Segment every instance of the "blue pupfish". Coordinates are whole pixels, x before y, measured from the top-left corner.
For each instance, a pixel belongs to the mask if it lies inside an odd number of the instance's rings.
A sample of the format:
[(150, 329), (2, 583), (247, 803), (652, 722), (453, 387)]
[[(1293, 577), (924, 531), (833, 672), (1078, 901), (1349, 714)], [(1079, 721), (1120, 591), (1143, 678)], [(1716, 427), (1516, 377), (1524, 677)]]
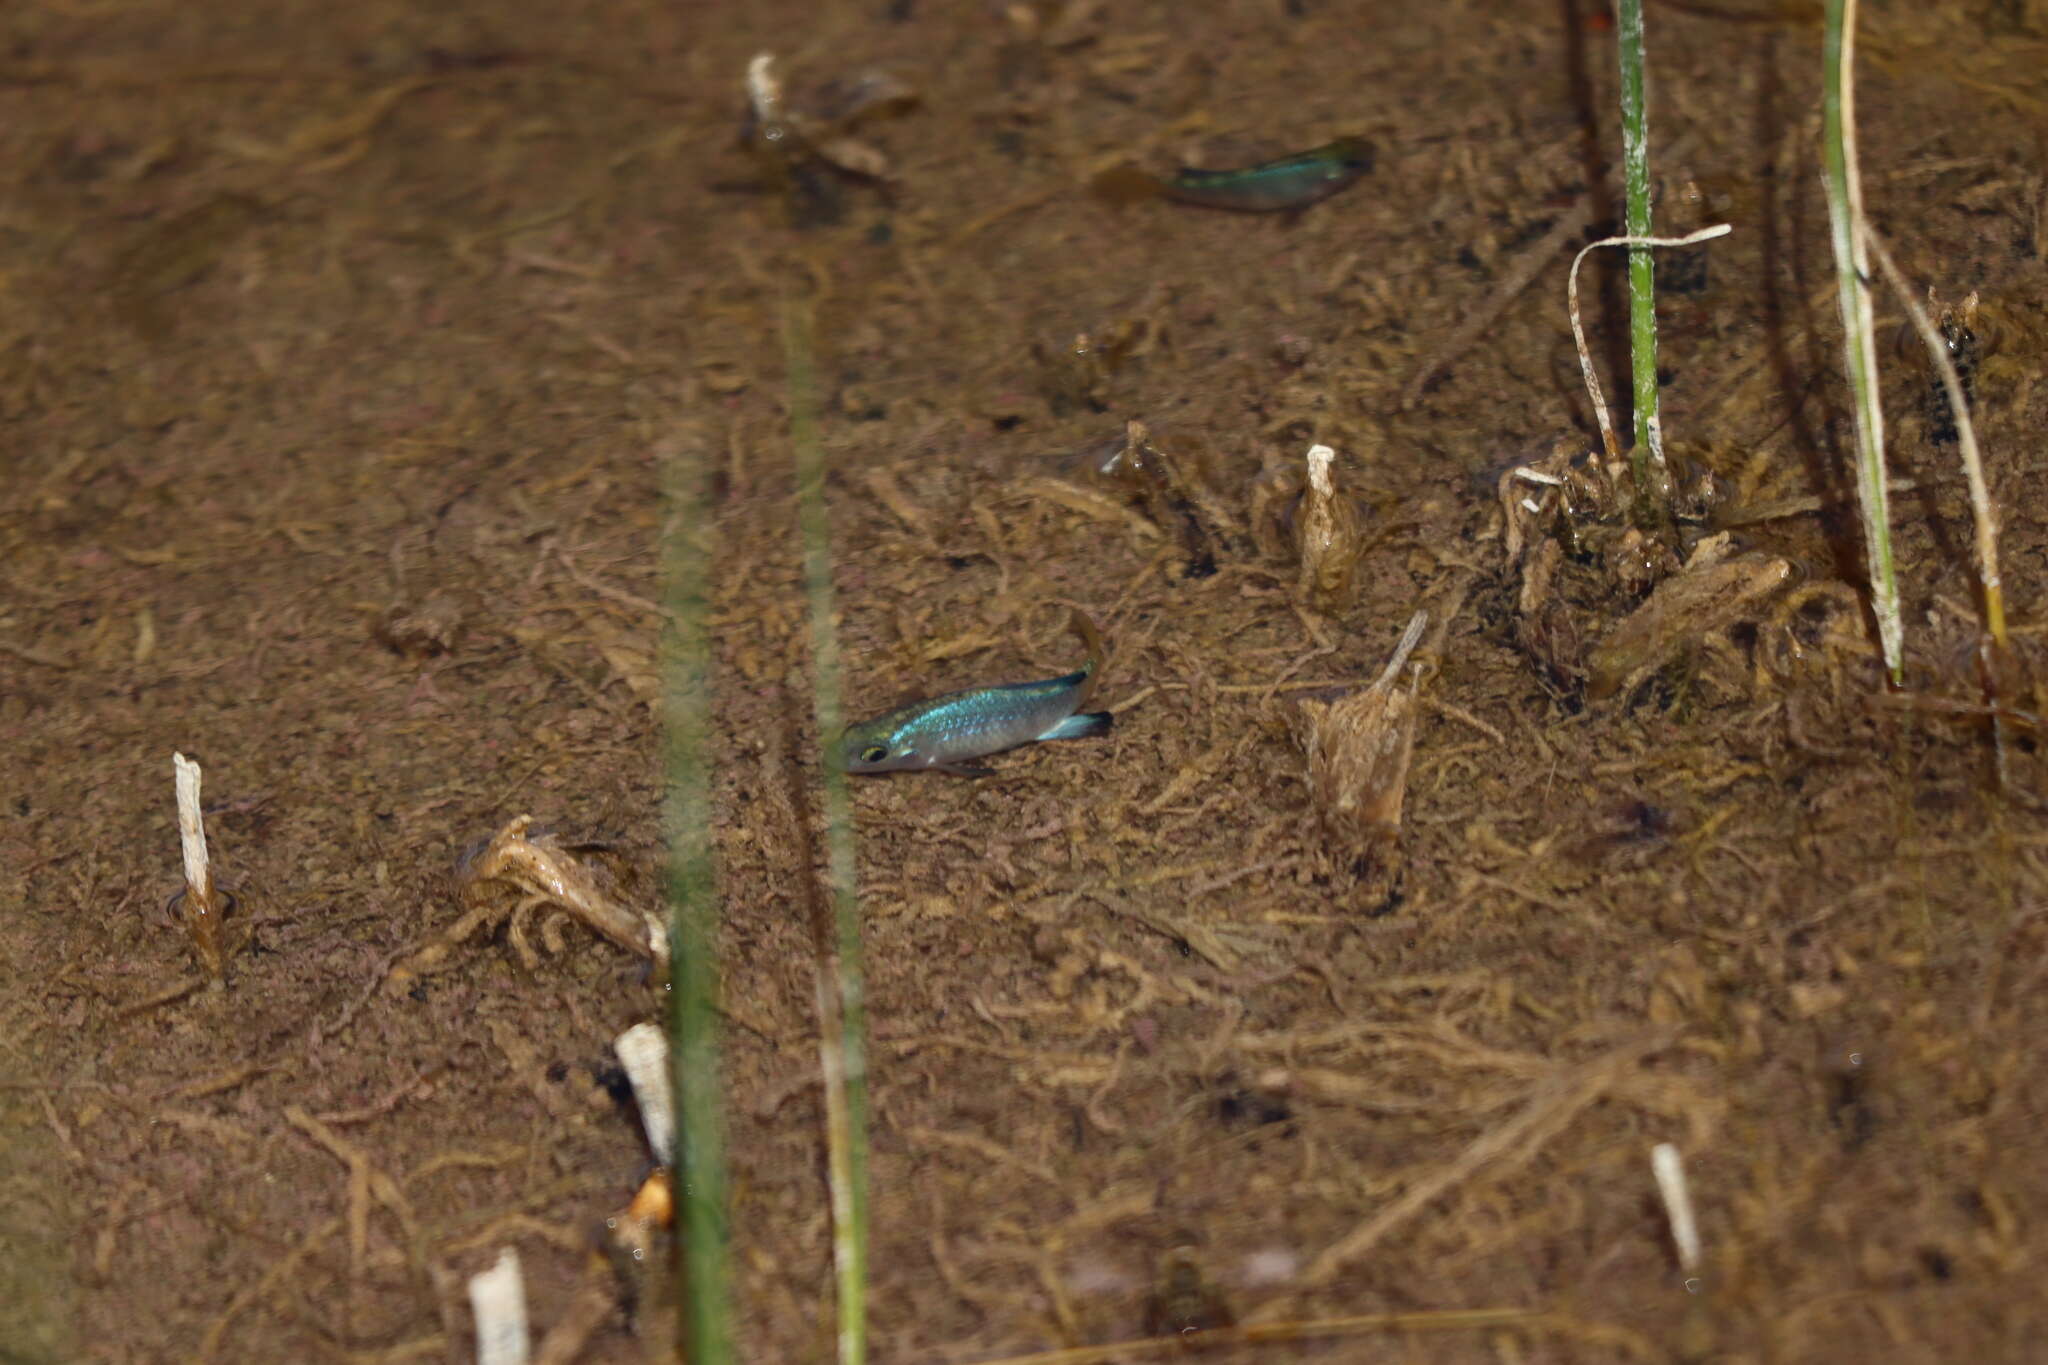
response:
[(1103, 645), (1094, 624), (1077, 610), (1071, 625), (1087, 646), (1089, 658), (1080, 670), (1046, 680), (964, 690), (913, 703), (845, 730), (836, 754), (846, 772), (860, 774), (930, 769), (977, 777), (990, 770), (965, 765), (967, 761), (1032, 742), (1089, 737), (1107, 733), (1114, 720), (1109, 712), (1080, 713), (1103, 659)]
[(1182, 169), (1163, 179), (1124, 165), (1099, 175), (1092, 186), (1098, 194), (1115, 201), (1158, 196), (1192, 205), (1248, 212), (1272, 212), (1303, 209), (1344, 189), (1373, 169), (1375, 150), (1371, 143), (1358, 137), (1344, 137), (1310, 150), (1248, 167), (1226, 170)]

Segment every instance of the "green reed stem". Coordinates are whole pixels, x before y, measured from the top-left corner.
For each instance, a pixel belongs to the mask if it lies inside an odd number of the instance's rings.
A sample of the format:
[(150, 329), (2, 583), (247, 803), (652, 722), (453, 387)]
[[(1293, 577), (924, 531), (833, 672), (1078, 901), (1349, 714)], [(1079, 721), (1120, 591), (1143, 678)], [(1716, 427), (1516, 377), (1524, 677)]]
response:
[[(828, 1174), (834, 1218), (834, 1248), (838, 1290), (839, 1358), (843, 1365), (858, 1365), (866, 1359), (866, 1266), (868, 1239), (867, 1110), (863, 949), (855, 868), (853, 823), (847, 777), (838, 763), (822, 762), (832, 920), (830, 937), (822, 933), (817, 989), (828, 1137)], [(800, 304), (785, 307), (784, 328), (790, 392), (790, 429), (797, 474), (799, 519), (812, 637), (815, 717), (821, 743), (829, 746), (844, 728), (841, 655), (834, 625), (834, 600), (825, 483), (826, 461), (817, 432), (809, 318)]]
[(671, 975), (669, 1026), (673, 1092), (677, 1100), (677, 1152), (672, 1157), (682, 1237), (677, 1288), (683, 1310), (678, 1320), (678, 1345), (693, 1365), (720, 1365), (734, 1359), (731, 1314), (728, 1214), (718, 1019), (716, 944), (720, 909), (712, 857), (710, 779), (706, 742), (710, 699), (707, 625), (710, 603), (704, 456), (700, 447), (688, 443), (663, 464), (667, 519), (660, 557), (667, 622), (662, 641), (664, 759), (667, 783), (662, 812), (668, 855), (665, 872)]
[[(1659, 521), (1669, 517), (1670, 485), (1660, 432), (1657, 345), (1653, 251), (1648, 246), (1632, 246), (1628, 257), (1633, 395), (1633, 447), (1630, 454), (1639, 505), (1646, 504)], [(1647, 108), (1642, 14), (1642, 0), (1619, 0), (1618, 43), (1623, 134), (1626, 235), (1640, 239), (1653, 233), (1647, 150)]]
[(1827, 0), (1824, 26), (1823, 153), (1832, 238), (1837, 267), (1838, 295), (1845, 335), (1845, 363), (1854, 397), (1858, 451), (1858, 494), (1872, 598), (1885, 665), (1894, 685), (1902, 683), (1903, 629), (1894, 556), (1890, 538), (1883, 427), (1870, 292), (1871, 270), (1863, 234), (1865, 219), (1857, 161), (1853, 91), (1854, 0)]

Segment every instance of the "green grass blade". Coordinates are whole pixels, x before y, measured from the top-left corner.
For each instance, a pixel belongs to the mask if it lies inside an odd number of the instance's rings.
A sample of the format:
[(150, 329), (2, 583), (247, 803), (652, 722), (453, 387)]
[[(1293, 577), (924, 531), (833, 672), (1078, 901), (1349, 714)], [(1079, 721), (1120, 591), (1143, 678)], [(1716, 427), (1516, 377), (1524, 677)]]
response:
[[(1657, 343), (1653, 252), (1647, 245), (1630, 247), (1628, 260), (1633, 394), (1633, 445), (1631, 457), (1639, 504), (1646, 503), (1660, 522), (1669, 516), (1670, 489), (1661, 436), (1657, 367)], [(1620, 0), (1618, 30), (1627, 236), (1641, 239), (1653, 234), (1647, 147), (1647, 108), (1641, 0)]]
[[(828, 1169), (834, 1218), (834, 1247), (838, 1289), (839, 1355), (842, 1365), (859, 1365), (866, 1360), (867, 1112), (863, 951), (855, 869), (853, 825), (847, 776), (836, 763), (823, 762), (823, 776), (832, 921), (829, 949), (819, 964), (818, 996), (827, 1117)], [(815, 717), (821, 742), (828, 744), (844, 729), (841, 658), (835, 629), (824, 455), (817, 431), (809, 320), (800, 305), (785, 309), (784, 327), (789, 376), (791, 436), (797, 472), (799, 517), (812, 635)]]
[(1832, 239), (1837, 267), (1838, 295), (1845, 333), (1845, 362), (1855, 401), (1858, 452), (1857, 485), (1872, 598), (1886, 670), (1896, 686), (1902, 681), (1903, 627), (1889, 527), (1889, 513), (1868, 256), (1861, 230), (1864, 218), (1856, 152), (1853, 90), (1854, 0), (1827, 0), (1824, 31), (1823, 152)]
[(670, 1051), (678, 1133), (674, 1162), (681, 1237), (677, 1289), (683, 1308), (677, 1328), (685, 1358), (700, 1365), (719, 1365), (733, 1359), (727, 1190), (718, 1021), (716, 948), (719, 911), (711, 845), (710, 773), (706, 750), (709, 704), (709, 564), (703, 451), (688, 442), (663, 464), (667, 533), (660, 553), (667, 621), (662, 652), (665, 794), (662, 814), (669, 858), (665, 873), (671, 970)]

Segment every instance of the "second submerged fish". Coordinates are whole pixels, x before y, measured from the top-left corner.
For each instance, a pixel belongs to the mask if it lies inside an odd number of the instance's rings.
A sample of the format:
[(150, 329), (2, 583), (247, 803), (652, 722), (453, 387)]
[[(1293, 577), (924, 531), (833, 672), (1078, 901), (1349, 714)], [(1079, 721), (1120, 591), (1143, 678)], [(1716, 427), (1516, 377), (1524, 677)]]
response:
[(1199, 206), (1249, 212), (1273, 212), (1303, 209), (1346, 188), (1374, 168), (1375, 149), (1371, 143), (1358, 137), (1342, 137), (1317, 148), (1248, 167), (1226, 170), (1182, 169), (1164, 180), (1128, 166), (1119, 166), (1097, 177), (1092, 186), (1098, 194), (1116, 201), (1157, 196)]
[(1110, 712), (1079, 713), (1102, 662), (1103, 646), (1094, 624), (1077, 610), (1071, 624), (1090, 650), (1087, 663), (1076, 672), (1040, 681), (965, 690), (911, 704), (878, 718), (848, 727), (839, 743), (837, 757), (847, 773), (865, 774), (930, 769), (977, 776), (988, 770), (966, 766), (967, 761), (1036, 741), (1090, 737), (1108, 732), (1114, 720)]

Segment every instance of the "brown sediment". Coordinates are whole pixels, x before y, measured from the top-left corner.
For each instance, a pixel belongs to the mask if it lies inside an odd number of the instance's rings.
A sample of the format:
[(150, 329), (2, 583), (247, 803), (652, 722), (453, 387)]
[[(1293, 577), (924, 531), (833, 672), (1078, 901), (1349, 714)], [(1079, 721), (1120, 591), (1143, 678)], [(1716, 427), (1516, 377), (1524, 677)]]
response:
[[(1950, 304), (1980, 290), (1975, 412), (2003, 532), (2012, 650), (1981, 665), (1967, 498), (1918, 372), (1887, 353), (1910, 693), (1879, 696), (1839, 442), (1838, 331), (1811, 140), (1813, 35), (1786, 6), (1650, 6), (1657, 170), (1733, 203), (1703, 290), (1660, 299), (1667, 427), (1749, 513), (1628, 542), (1628, 505), (1580, 478), (1592, 435), (1563, 318), (1563, 265), (1600, 208), (1611, 120), (1579, 121), (1563, 92), (1613, 80), (1594, 6), (1472, 6), (815, 4), (549, 6), (142, 4), (0, 8), (6, 178), (0, 357), (0, 1344), (31, 1360), (426, 1360), (470, 1351), (462, 1280), (515, 1244), (554, 1360), (639, 1362), (672, 1317), (668, 1231), (593, 1266), (594, 1231), (642, 1190), (650, 1154), (614, 1094), (608, 1039), (665, 1008), (638, 928), (604, 939), (501, 878), (465, 897), (454, 856), (521, 814), (610, 844), (557, 852), (629, 915), (662, 904), (659, 545), (687, 535), (712, 551), (712, 773), (738, 1300), (758, 1359), (830, 1356), (805, 840), (784, 767), (814, 764), (778, 317), (788, 294), (812, 298), (848, 706), (1074, 664), (1060, 621), (1086, 602), (1116, 652), (1093, 703), (1118, 714), (1113, 743), (1042, 745), (1015, 781), (865, 784), (856, 790), (874, 1101), (874, 1355), (957, 1361), (1067, 1348), (1125, 1360), (1149, 1324), (1202, 1328), (1202, 1364), (1358, 1358), (2010, 1359), (2038, 1336), (2048, 1208), (2035, 1098), (2048, 1090), (2048, 876), (2041, 864), (2043, 527), (2031, 504), (2048, 416), (2039, 53), (2018, 5), (1864, 6), (1864, 174), (1903, 273)], [(1417, 602), (1435, 617), (1400, 802), (1399, 899), (1379, 918), (1338, 865), (1288, 712), (1370, 688)], [(1357, 120), (1381, 147), (1373, 178), (1295, 219), (1098, 204), (1081, 180), (1103, 154), (1239, 165)], [(801, 228), (741, 136), (746, 62), (771, 49), (799, 101), (891, 70), (921, 101), (854, 129), (882, 183), (824, 168), (841, 219)], [(208, 758), (208, 832), (248, 934), (215, 993), (162, 906), (179, 878), (159, 762), (173, 746)], [(1301, 453), (1321, 443), (1368, 520), (1345, 604), (1297, 610)], [(1680, 1146), (1706, 1238), (1699, 1295), (1680, 1283), (1646, 1153)], [(1059, 466), (1141, 413), (1172, 499)], [(1715, 531), (1736, 530), (1702, 600), (1658, 598)], [(675, 461), (707, 470), (707, 507), (686, 521), (660, 503)], [(1582, 298), (1595, 342), (1623, 334), (1589, 261)]]

